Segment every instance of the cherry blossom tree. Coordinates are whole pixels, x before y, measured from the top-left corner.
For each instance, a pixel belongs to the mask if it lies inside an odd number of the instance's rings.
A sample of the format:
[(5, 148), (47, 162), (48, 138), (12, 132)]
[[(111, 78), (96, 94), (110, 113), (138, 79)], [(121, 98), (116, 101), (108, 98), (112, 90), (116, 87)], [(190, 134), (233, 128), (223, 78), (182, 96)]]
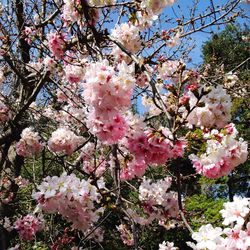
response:
[[(113, 249), (112, 243), (107, 244), (112, 234), (117, 234), (124, 245), (134, 249), (154, 249), (141, 243), (141, 233), (144, 228), (161, 227), (166, 231), (173, 227), (187, 228), (194, 241), (185, 243), (193, 249), (248, 249), (250, 245), (250, 228), (249, 221), (250, 199), (235, 197), (234, 201), (225, 203), (221, 212), (225, 228), (202, 224), (198, 232), (194, 232), (189, 223), (192, 217), (185, 209), (185, 202), (189, 191), (184, 189), (184, 181), (201, 176), (211, 179), (216, 179), (227, 175), (247, 160), (247, 143), (239, 134), (236, 127), (231, 121), (231, 96), (220, 82), (237, 81), (231, 71), (227, 72), (217, 81), (212, 81), (207, 69), (191, 68), (189, 61), (190, 53), (195, 45), (191, 35), (198, 32), (206, 32), (213, 27), (223, 25), (244, 17), (248, 1), (232, 0), (217, 5), (213, 0), (204, 2), (195, 1), (188, 16), (178, 14), (181, 8), (175, 0), (139, 0), (135, 1), (95, 0), (56, 0), (26, 1), (17, 0), (0, 4), (0, 157), (0, 217), (1, 249), (32, 249), (32, 242), (40, 242), (44, 249), (108, 249)], [(156, 242), (159, 249), (176, 249), (180, 246), (168, 241)], [(170, 18), (167, 11), (172, 7), (177, 18)], [(109, 224), (110, 218), (116, 218), (115, 224)]]

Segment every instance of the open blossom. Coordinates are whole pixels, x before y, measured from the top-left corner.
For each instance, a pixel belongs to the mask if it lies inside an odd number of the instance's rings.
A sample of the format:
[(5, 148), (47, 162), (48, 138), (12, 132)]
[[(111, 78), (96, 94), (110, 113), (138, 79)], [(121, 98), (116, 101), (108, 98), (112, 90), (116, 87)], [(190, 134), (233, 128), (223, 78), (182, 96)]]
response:
[(46, 56), (43, 61), (43, 63), (46, 69), (51, 72), (56, 68), (56, 61), (52, 58), (48, 56)]
[(242, 230), (241, 226), (237, 225), (232, 228), (226, 228), (225, 227), (224, 232), (227, 237), (225, 239), (224, 243), (225, 249), (232, 250), (236, 250), (234, 249), (241, 250), (249, 250), (250, 244), (250, 236), (248, 231)]
[(170, 47), (174, 47), (178, 45), (180, 41), (181, 33), (181, 31), (177, 31), (176, 34), (169, 39), (168, 38), (167, 45)]
[(178, 248), (174, 247), (174, 243), (172, 242), (170, 242), (166, 241), (168, 242), (163, 241), (160, 245), (159, 243), (159, 250), (178, 250), (176, 249)]
[[(148, 114), (153, 116), (158, 115), (162, 112), (162, 110), (156, 106), (152, 97), (148, 96), (143, 94), (142, 97), (142, 103), (146, 110), (146, 111)], [(162, 95), (162, 99), (164, 100), (165, 99), (165, 95)], [(159, 104), (157, 101), (155, 102), (158, 104)], [(160, 106), (162, 105), (158, 105)]]
[(144, 87), (148, 85), (149, 85), (150, 80), (146, 74), (144, 73), (139, 73), (141, 74), (137, 75), (136, 80), (136, 84), (140, 87)]
[(43, 226), (42, 219), (33, 215), (30, 214), (20, 218), (14, 223), (14, 227), (18, 232), (20, 236), (23, 240), (33, 240), (37, 232), (42, 230)]
[(24, 129), (21, 134), (21, 138), (16, 145), (16, 151), (18, 155), (25, 157), (29, 157), (42, 151), (43, 147), (43, 144), (41, 143), (41, 139), (37, 132), (34, 132), (33, 128), (29, 128), (31, 127)]
[[(86, 230), (85, 235), (88, 235), (87, 239), (91, 239), (95, 241), (96, 242), (102, 242), (104, 239), (104, 235), (105, 231), (104, 228), (100, 227), (96, 228), (94, 225), (93, 228), (88, 228), (90, 229)], [(76, 249), (74, 250), (83, 250), (83, 248), (76, 247)], [(73, 250), (75, 249), (70, 249)]]
[(58, 128), (57, 130), (52, 133), (51, 137), (48, 142), (48, 147), (51, 151), (56, 152), (60, 152), (65, 153), (69, 155), (71, 155), (83, 141), (83, 138), (80, 136), (78, 136), (73, 132), (66, 128)]
[(167, 191), (171, 185), (171, 178), (167, 177), (163, 180), (159, 180), (156, 182), (152, 182), (152, 180), (144, 178), (139, 188), (139, 198), (142, 203), (142, 205), (144, 212), (155, 219), (163, 220), (169, 217), (176, 217), (178, 214), (178, 209), (177, 194), (173, 192), (167, 192)]
[(193, 154), (189, 156), (197, 172), (209, 178), (218, 178), (226, 175), (230, 173), (234, 168), (243, 163), (247, 160), (247, 154), (248, 156), (247, 147), (247, 143), (241, 137), (238, 141), (236, 138), (238, 132), (237, 131), (233, 124), (231, 124), (227, 126), (226, 125), (224, 133), (221, 133), (217, 130), (213, 130), (205, 135), (207, 139), (207, 143), (206, 152), (198, 156)]
[(231, 113), (230, 115), (232, 105), (230, 96), (225, 92), (227, 91), (222, 88), (223, 87), (219, 85), (215, 87), (211, 87), (211, 91), (207, 94), (201, 98), (200, 103), (204, 103), (204, 107), (195, 107), (197, 103), (197, 99), (194, 94), (190, 90), (187, 94), (190, 98), (189, 103), (191, 109), (194, 108), (192, 112), (188, 115), (187, 120), (189, 125), (193, 125), (197, 127), (204, 127), (208, 128), (215, 127), (221, 128), (225, 126), (229, 122), (231, 118)]
[(235, 84), (239, 79), (236, 74), (233, 74), (232, 72), (228, 72), (230, 73), (225, 74), (224, 79), (224, 83), (225, 87), (230, 88), (234, 86)]
[(242, 198), (236, 197), (233, 202), (228, 202), (224, 204), (224, 209), (220, 211), (224, 219), (223, 225), (227, 225), (231, 226), (223, 229), (219, 227), (215, 228), (210, 224), (201, 226), (198, 232), (193, 233), (192, 238), (198, 243), (187, 242), (188, 246), (195, 250), (248, 250), (250, 246), (250, 222), (244, 224), (248, 218), (250, 202), (249, 198)]
[(243, 198), (234, 197), (234, 200), (235, 201), (231, 202), (224, 203), (224, 209), (220, 211), (221, 214), (224, 219), (223, 223), (224, 225), (228, 225), (234, 222), (235, 222), (239, 225), (243, 225), (245, 221), (245, 217), (249, 214), (250, 210), (250, 198)]
[(107, 162), (104, 160), (100, 160), (102, 161), (98, 162), (97, 166), (94, 165), (94, 163), (88, 161), (84, 161), (83, 164), (83, 171), (89, 174), (93, 174), (97, 177), (98, 177), (102, 176), (105, 171), (107, 167)]
[(17, 244), (13, 247), (11, 247), (6, 250), (20, 250), (20, 246), (21, 245)]
[(137, 53), (139, 50), (141, 46), (141, 41), (139, 31), (139, 29), (135, 26), (131, 24), (127, 23), (122, 23), (124, 24), (118, 25), (115, 27), (116, 28), (112, 30), (111, 34), (113, 38), (114, 38), (124, 46), (129, 52), (133, 53)]
[(217, 246), (217, 245), (221, 243), (223, 239), (221, 236), (223, 233), (222, 229), (218, 227), (214, 228), (213, 227), (211, 224), (209, 224), (200, 227), (199, 231), (192, 234), (192, 238), (197, 242), (197, 246), (196, 244), (197, 249), (202, 249), (215, 250)]
[[(64, 22), (64, 26), (68, 26), (72, 23), (76, 23), (82, 28), (84, 25), (85, 20), (84, 17), (82, 10), (84, 8), (80, 0), (73, 0), (75, 1), (68, 0), (64, 0), (64, 4), (63, 9), (62, 18)], [(88, 20), (88, 24), (91, 25), (95, 25), (97, 22), (99, 18), (99, 13), (98, 9), (91, 8), (89, 9), (88, 10), (90, 19)], [(97, 4), (99, 6), (108, 3), (112, 4), (112, 1), (106, 0), (90, 0), (86, 2), (89, 5), (95, 5)]]
[(58, 59), (62, 59), (64, 55), (65, 42), (64, 37), (62, 34), (56, 32), (54, 33), (50, 32), (52, 33), (48, 33), (47, 37), (48, 41), (48, 45), (50, 50), (57, 60)]
[[(102, 212), (102, 208), (96, 209), (94, 203), (98, 203), (101, 197), (96, 187), (90, 184), (90, 181), (81, 180), (73, 174), (69, 175), (63, 173), (60, 177), (56, 176), (50, 177), (51, 176), (46, 177), (42, 183), (38, 187), (38, 192), (33, 193), (33, 198), (35, 198), (38, 202), (43, 211), (47, 213), (58, 213), (62, 215), (66, 220), (72, 223), (72, 228), (80, 230), (84, 232), (91, 227), (92, 223), (96, 222), (99, 218), (99, 214)], [(99, 189), (104, 188), (104, 183), (102, 179), (99, 179), (97, 182)]]

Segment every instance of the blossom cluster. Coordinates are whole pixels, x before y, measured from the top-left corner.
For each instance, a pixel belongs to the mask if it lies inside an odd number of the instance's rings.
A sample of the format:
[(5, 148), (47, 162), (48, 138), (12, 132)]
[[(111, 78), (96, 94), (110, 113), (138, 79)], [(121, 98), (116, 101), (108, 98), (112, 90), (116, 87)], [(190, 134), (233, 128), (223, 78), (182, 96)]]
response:
[(28, 179), (22, 178), (22, 176), (19, 176), (14, 179), (15, 180), (15, 184), (19, 186), (19, 188), (22, 188), (28, 186), (30, 183)]
[(9, 232), (11, 232), (13, 229), (14, 228), (9, 218), (7, 217), (5, 217), (1, 220), (0, 221), (1, 225)]
[(144, 178), (139, 188), (139, 200), (141, 201), (144, 212), (148, 215), (150, 220), (156, 219), (164, 221), (168, 218), (178, 217), (178, 210), (177, 193), (173, 192), (167, 192), (170, 187), (172, 182), (170, 177), (166, 177), (166, 178), (162, 180), (158, 180), (157, 182), (152, 182), (152, 180)]
[(160, 15), (164, 8), (168, 5), (172, 5), (175, 1), (176, 0), (142, 0), (140, 4), (141, 11), (138, 11), (136, 14), (138, 21), (138, 26), (142, 28), (151, 26), (153, 22), (154, 21), (158, 19), (158, 15)]
[[(64, 26), (68, 26), (72, 23), (76, 23), (82, 28), (83, 28), (85, 23), (84, 22), (83, 8), (85, 8), (82, 4), (80, 0), (73, 1), (69, 0), (64, 0), (64, 4), (63, 9), (62, 18), (64, 22)], [(87, 20), (88, 24), (91, 25), (95, 25), (97, 22), (99, 18), (99, 13), (98, 9), (92, 8), (88, 9), (90, 20)], [(102, 6), (115, 3), (115, 0), (89, 0), (85, 2), (90, 6), (96, 5), (97, 6)]]
[(4, 204), (7, 204), (13, 200), (13, 192), (10, 192), (12, 183), (11, 184), (11, 180), (8, 176), (4, 175), (0, 178), (0, 202)]
[(125, 144), (129, 151), (133, 156), (128, 159), (125, 159), (125, 163), (121, 171), (121, 179), (129, 180), (135, 177), (135, 176), (140, 177), (145, 173), (148, 164), (154, 164), (158, 165), (161, 164), (165, 164), (167, 160), (171, 159), (175, 159), (183, 156), (186, 145), (186, 142), (183, 140), (179, 140), (174, 143), (171, 141), (172, 137), (172, 133), (168, 129), (164, 128), (160, 128), (159, 130), (147, 129), (144, 132), (142, 129), (128, 134)]
[(243, 163), (247, 160), (247, 154), (248, 156), (247, 147), (248, 149), (247, 143), (241, 138), (238, 140), (236, 139), (238, 132), (233, 124), (228, 124), (224, 129), (220, 130), (211, 130), (211, 132), (205, 133), (203, 136), (206, 141), (206, 152), (199, 155), (199, 156), (192, 154), (189, 157), (198, 173), (204, 175), (209, 178), (218, 178), (229, 174), (234, 168)]
[(200, 227), (199, 231), (192, 234), (192, 238), (197, 242), (196, 244), (189, 242), (186, 243), (191, 247), (196, 250), (206, 250), (204, 249), (213, 250), (217, 249), (220, 250), (248, 250), (250, 247), (250, 222), (245, 223), (249, 214), (250, 210), (250, 198), (234, 198), (234, 202), (228, 202), (224, 204), (224, 208), (221, 212), (224, 219), (223, 225), (230, 225), (230, 227), (222, 229), (223, 228), (219, 227), (214, 228), (211, 224), (204, 225)]
[(0, 102), (0, 120), (1, 124), (3, 122), (9, 121), (11, 118), (11, 112), (9, 108), (1, 101)]
[(116, 41), (120, 42), (129, 52), (133, 53), (137, 53), (139, 50), (141, 46), (141, 41), (139, 31), (139, 29), (135, 26), (129, 23), (123, 23), (121, 24), (116, 26), (115, 29), (113, 29), (111, 33), (112, 37), (116, 39)]
[(76, 1), (64, 0), (64, 2), (62, 18), (65, 24), (67, 24), (77, 22), (80, 26), (81, 24), (81, 22), (82, 16), (79, 11), (78, 8), (80, 9), (81, 7), (81, 1)]
[(146, 163), (151, 164), (155, 163), (156, 164), (163, 164), (166, 162), (170, 155), (170, 145), (169, 141), (165, 139), (161, 133), (157, 132), (147, 131), (147, 132), (133, 138), (133, 137), (128, 139), (128, 147), (131, 153), (133, 153), (138, 158), (144, 158), (146, 162)]
[(131, 97), (136, 78), (133, 77), (134, 65), (129, 66), (124, 62), (118, 64), (116, 68), (109, 65), (108, 61), (104, 60), (90, 65), (86, 68), (85, 81), (83, 85), (84, 91), (83, 95), (86, 102), (89, 106), (90, 111), (87, 120), (87, 124), (91, 132), (97, 136), (101, 141), (110, 144), (116, 143), (123, 138), (127, 130), (127, 123), (122, 115), (122, 111), (126, 111), (131, 105)]
[(174, 4), (175, 0), (142, 0), (141, 3), (141, 8), (146, 9), (146, 11), (153, 14), (153, 15), (157, 15), (160, 14), (167, 5), (171, 5)]
[(49, 33), (48, 33), (47, 37), (48, 41), (48, 45), (50, 50), (55, 58), (58, 59), (62, 59), (64, 55), (64, 51), (66, 43), (65, 42), (65, 37), (61, 34), (57, 32), (51, 33), (53, 32)]
[(121, 165), (120, 177), (122, 181), (129, 180), (130, 180), (136, 177), (142, 177), (145, 173), (147, 166), (146, 162), (142, 159), (137, 159), (132, 157), (128, 157), (121, 161), (122, 164)]
[(160, 245), (159, 243), (159, 250), (176, 250), (179, 248), (174, 247), (174, 243), (172, 242), (170, 242), (166, 241), (168, 242), (163, 241)]
[(25, 36), (25, 40), (30, 46), (32, 42), (32, 38), (35, 36), (35, 32), (36, 30), (30, 27), (26, 27), (28, 26), (24, 27), (23, 33), (22, 31), (24, 38)]
[[(56, 176), (50, 177), (51, 176), (46, 177), (42, 183), (38, 187), (38, 191), (33, 193), (33, 198), (35, 198), (44, 212), (49, 213), (58, 213), (62, 215), (66, 220), (72, 223), (72, 228), (80, 230), (84, 232), (91, 227), (91, 225), (99, 219), (99, 215), (103, 210), (102, 208), (96, 209), (94, 204), (100, 202), (100, 195), (96, 187), (90, 184), (91, 181), (81, 180), (73, 174), (69, 175), (63, 173), (60, 177)], [(101, 178), (97, 183), (99, 189), (104, 188), (104, 183)]]
[(43, 228), (43, 223), (42, 219), (31, 214), (29, 214), (25, 216), (20, 218), (14, 223), (14, 227), (18, 232), (20, 236), (23, 240), (33, 240), (37, 232), (42, 230)]
[[(199, 101), (199, 104), (203, 104), (203, 106), (199, 105), (197, 108), (198, 100), (195, 95), (192, 91), (188, 91), (187, 96), (189, 96), (189, 100), (190, 108), (194, 110), (190, 113), (187, 117), (188, 124), (192, 126), (210, 128), (214, 127), (221, 128), (228, 124), (231, 119), (231, 113), (230, 115), (232, 105), (230, 96), (227, 94), (225, 89), (223, 89), (221, 85), (215, 87), (211, 87), (210, 93), (203, 95)], [(197, 90), (201, 92), (201, 89)]]
[(244, 198), (234, 197), (234, 199), (232, 202), (228, 202), (224, 203), (224, 209), (220, 211), (221, 214), (224, 220), (223, 223), (225, 225), (230, 225), (231, 223), (235, 223), (242, 226), (245, 222), (245, 219), (248, 214), (249, 214), (250, 210), (250, 198)]
[(174, 82), (178, 80), (178, 70), (179, 68), (183, 63), (176, 60), (168, 60), (164, 62), (158, 68), (158, 77), (163, 80), (170, 80), (174, 81)]
[(224, 79), (224, 86), (228, 88), (230, 88), (234, 86), (239, 79), (237, 75), (232, 73), (233, 72), (228, 72), (230, 73), (225, 74)]
[(48, 142), (48, 147), (50, 151), (64, 153), (68, 155), (71, 155), (83, 141), (83, 138), (80, 136), (78, 136), (73, 132), (67, 128), (58, 128), (57, 130), (52, 133), (51, 137)]
[(28, 127), (23, 130), (21, 134), (21, 139), (17, 142), (16, 147), (16, 151), (18, 155), (25, 157), (29, 157), (42, 151), (44, 145), (41, 142), (41, 138), (36, 131), (35, 133), (34, 130), (34, 129), (30, 127)]

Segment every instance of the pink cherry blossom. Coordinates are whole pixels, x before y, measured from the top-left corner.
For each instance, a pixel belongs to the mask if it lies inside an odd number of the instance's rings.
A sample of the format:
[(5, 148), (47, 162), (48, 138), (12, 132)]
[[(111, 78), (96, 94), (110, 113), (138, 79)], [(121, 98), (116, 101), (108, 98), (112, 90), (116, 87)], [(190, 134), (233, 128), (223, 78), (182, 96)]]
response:
[(83, 141), (83, 138), (80, 136), (78, 136), (73, 132), (66, 128), (58, 128), (57, 130), (52, 133), (51, 137), (48, 142), (48, 147), (51, 151), (56, 152), (66, 153), (67, 155), (71, 155)]
[[(59, 177), (55, 176), (51, 177), (46, 177), (42, 183), (38, 187), (38, 191), (33, 193), (33, 198), (35, 198), (38, 202), (43, 211), (47, 213), (54, 213), (58, 212), (60, 214), (68, 221), (72, 223), (72, 228), (80, 230), (84, 232), (92, 226), (92, 223), (96, 222), (99, 218), (100, 213), (104, 210), (101, 207), (98, 209), (94, 206), (94, 202), (99, 202), (100, 198), (101, 198), (97, 188), (89, 183), (90, 181), (81, 180), (73, 174), (69, 175), (64, 173)], [(99, 189), (104, 188), (105, 185), (102, 179), (98, 179), (97, 184)]]
[(206, 152), (199, 156), (192, 154), (189, 157), (195, 167), (197, 172), (206, 176), (209, 178), (218, 178), (226, 175), (230, 173), (234, 168), (243, 163), (247, 160), (247, 154), (248, 156), (247, 147), (247, 143), (241, 137), (238, 141), (236, 138), (238, 132), (237, 131), (233, 124), (232, 124), (225, 127), (225, 131), (229, 131), (228, 135), (217, 130), (213, 130), (203, 136), (207, 139)]
[(2, 102), (0, 100), (0, 123), (9, 121), (11, 118), (11, 112), (9, 108)]
[(139, 33), (139, 29), (135, 26), (129, 23), (125, 23), (118, 25), (112, 30), (111, 35), (126, 48), (129, 52), (136, 53), (140, 49), (141, 45), (141, 41)]
[(235, 222), (239, 225), (243, 225), (245, 221), (245, 217), (249, 214), (250, 210), (250, 199), (248, 198), (243, 198), (234, 197), (234, 201), (232, 202), (230, 202), (224, 203), (224, 209), (220, 211), (221, 214), (224, 219), (223, 224), (225, 225), (229, 225), (234, 222)]
[(215, 87), (211, 87), (211, 91), (205, 95), (201, 98), (200, 103), (204, 103), (204, 107), (196, 107), (197, 99), (191, 90), (187, 94), (191, 100), (189, 100), (190, 108), (194, 110), (187, 116), (187, 120), (189, 125), (193, 125), (199, 127), (203, 127), (210, 128), (214, 127), (221, 128), (228, 124), (231, 118), (231, 114), (230, 113), (232, 104), (230, 96), (226, 92), (226, 91), (219, 85)]
[(17, 230), (20, 236), (23, 240), (33, 240), (37, 232), (42, 230), (43, 227), (41, 218), (35, 217), (34, 215), (28, 214), (30, 215), (27, 215), (18, 219), (14, 224), (15, 229)]
[(57, 59), (62, 59), (64, 55), (64, 49), (66, 44), (65, 43), (64, 36), (61, 34), (56, 32), (54, 33), (53, 34), (52, 32), (47, 35), (48, 43), (49, 48), (52, 53), (55, 57)]
[(171, 178), (167, 177), (163, 180), (159, 180), (156, 182), (152, 182), (152, 180), (144, 178), (139, 188), (139, 198), (142, 203), (142, 205), (144, 212), (155, 219), (161, 220), (165, 220), (166, 218), (173, 217), (177, 217), (178, 213), (178, 209), (177, 194), (173, 192), (167, 192), (167, 191), (171, 185)]
[(170, 242), (166, 241), (168, 242), (163, 241), (160, 245), (159, 243), (159, 250), (178, 250), (176, 249), (178, 248), (174, 247), (174, 243), (172, 242)]
[(41, 139), (37, 132), (34, 132), (33, 128), (29, 128), (31, 127), (24, 129), (21, 134), (21, 138), (17, 144), (16, 145), (16, 150), (17, 154), (22, 156), (25, 157), (29, 157), (33, 155), (41, 152), (44, 146), (42, 142), (41, 144)]

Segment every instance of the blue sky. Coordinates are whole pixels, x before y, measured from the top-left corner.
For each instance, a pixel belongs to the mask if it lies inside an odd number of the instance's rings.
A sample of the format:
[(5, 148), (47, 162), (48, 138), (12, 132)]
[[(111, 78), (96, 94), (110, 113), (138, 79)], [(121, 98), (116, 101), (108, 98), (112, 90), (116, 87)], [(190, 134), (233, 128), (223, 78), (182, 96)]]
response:
[[(175, 19), (175, 13), (179, 16), (183, 16), (187, 18), (190, 16), (190, 9), (193, 5), (194, 0), (177, 0), (174, 5), (170, 8), (168, 6), (165, 10), (165, 13), (170, 17), (174, 17)], [(202, 44), (206, 41), (210, 39), (211, 36), (212, 35), (208, 33), (198, 32), (192, 35), (193, 40), (194, 39), (196, 47), (195, 48), (191, 53), (191, 57), (193, 61), (193, 64), (198, 64), (202, 62), (201, 54), (201, 50)], [(210, 5), (211, 0), (200, 0), (198, 5), (197, 12), (196, 10), (197, 15), (204, 11), (205, 11), (206, 7)], [(249, 5), (245, 3), (241, 3), (240, 6), (241, 7), (245, 10), (245, 14), (250, 14), (250, 5)], [(225, 0), (213, 0), (213, 2), (216, 9), (217, 4), (218, 5), (226, 4), (229, 1)], [(217, 27), (208, 28), (207, 31), (220, 32), (225, 27), (221, 26), (219, 31)], [(242, 24), (247, 22), (246, 19), (244, 21), (242, 18), (238, 18), (237, 21), (238, 23)]]
[[(190, 55), (192, 62), (188, 66), (194, 68), (202, 63), (201, 50), (203, 43), (207, 41), (211, 38), (211, 34), (209, 32), (213, 31), (215, 33), (219, 32), (223, 30), (225, 26), (223, 24), (219, 29), (215, 26), (211, 27), (206, 30), (209, 33), (199, 32), (195, 33), (191, 35), (192, 39), (193, 39), (196, 46), (192, 51)], [(177, 0), (172, 7), (167, 7), (164, 11), (167, 17), (176, 19), (176, 14), (178, 17), (183, 16), (188, 20), (190, 16), (190, 7), (193, 6), (193, 0)], [(197, 16), (205, 10), (210, 4), (210, 0), (200, 0), (195, 16)], [(250, 14), (250, 6), (244, 3), (240, 3), (241, 7), (245, 10), (246, 14)], [(141, 115), (145, 110), (142, 105), (140, 100), (138, 100), (137, 105), (138, 110)], [(229, 1), (223, 0), (213, 0), (214, 6), (219, 5), (225, 4)], [(175, 26), (176, 25), (166, 23), (164, 26), (165, 30)], [(241, 24), (246, 23), (246, 18), (245, 20), (238, 18), (237, 23)]]

